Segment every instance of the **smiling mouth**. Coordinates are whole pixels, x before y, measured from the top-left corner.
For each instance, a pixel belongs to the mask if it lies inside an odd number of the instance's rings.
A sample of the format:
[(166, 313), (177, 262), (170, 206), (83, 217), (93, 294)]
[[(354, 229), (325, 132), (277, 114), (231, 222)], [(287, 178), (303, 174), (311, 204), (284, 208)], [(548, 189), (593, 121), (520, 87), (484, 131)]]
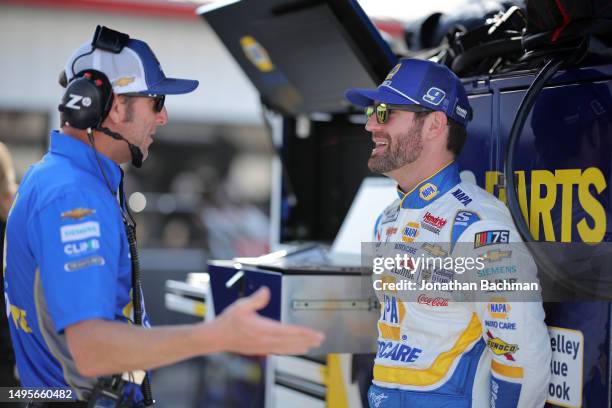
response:
[(381, 141), (377, 141), (373, 143), (375, 144), (371, 154), (374, 155), (380, 153), (386, 149), (389, 143)]

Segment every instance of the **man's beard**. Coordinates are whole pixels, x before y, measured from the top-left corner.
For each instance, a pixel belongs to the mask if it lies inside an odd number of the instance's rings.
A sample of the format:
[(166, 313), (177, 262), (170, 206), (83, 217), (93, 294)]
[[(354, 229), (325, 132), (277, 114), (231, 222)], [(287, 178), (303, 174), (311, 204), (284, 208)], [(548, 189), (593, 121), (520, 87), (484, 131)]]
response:
[(385, 137), (388, 143), (383, 153), (378, 154), (369, 158), (368, 163), (368, 167), (372, 172), (381, 174), (390, 172), (415, 161), (420, 157), (423, 148), (422, 141), (422, 127), (415, 126), (408, 133), (403, 135), (394, 142), (388, 135), (375, 135), (379, 137)]

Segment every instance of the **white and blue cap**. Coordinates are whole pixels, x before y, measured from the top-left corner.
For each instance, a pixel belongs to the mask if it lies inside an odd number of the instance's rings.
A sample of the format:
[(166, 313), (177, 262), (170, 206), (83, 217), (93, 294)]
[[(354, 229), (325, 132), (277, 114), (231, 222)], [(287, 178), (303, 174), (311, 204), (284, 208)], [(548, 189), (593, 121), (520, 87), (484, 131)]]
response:
[(184, 94), (195, 90), (200, 82), (196, 80), (171, 78), (166, 77), (159, 62), (151, 49), (145, 42), (135, 39), (130, 39), (120, 53), (115, 53), (96, 48), (93, 52), (91, 43), (84, 44), (76, 50), (66, 63), (65, 68), (66, 77), (70, 82), (75, 75), (84, 70), (91, 69), (104, 73), (108, 78), (115, 94), (137, 93), (154, 95)]
[(448, 117), (465, 127), (471, 118), (471, 108), (463, 85), (458, 77), (447, 67), (430, 61), (406, 58), (399, 61), (387, 76), (377, 89), (350, 89), (345, 94), (346, 99), (356, 106), (366, 107), (371, 105), (375, 102), (402, 105), (419, 105), (429, 109), (444, 112)]

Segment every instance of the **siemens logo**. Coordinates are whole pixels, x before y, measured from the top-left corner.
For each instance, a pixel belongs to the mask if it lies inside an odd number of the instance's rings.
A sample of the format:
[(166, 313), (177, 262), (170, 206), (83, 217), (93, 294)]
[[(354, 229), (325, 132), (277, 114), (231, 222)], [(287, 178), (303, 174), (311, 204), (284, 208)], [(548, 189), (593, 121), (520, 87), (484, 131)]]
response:
[(511, 265), (507, 266), (502, 266), (486, 268), (482, 270), (477, 272), (478, 276), (481, 277), (486, 277), (492, 275), (511, 273), (516, 273), (517, 271), (516, 266), (514, 265)]
[(91, 221), (82, 223), (63, 226), (60, 228), (61, 240), (63, 242), (80, 241), (89, 238), (96, 237), (100, 237), (100, 227), (98, 222), (94, 221)]

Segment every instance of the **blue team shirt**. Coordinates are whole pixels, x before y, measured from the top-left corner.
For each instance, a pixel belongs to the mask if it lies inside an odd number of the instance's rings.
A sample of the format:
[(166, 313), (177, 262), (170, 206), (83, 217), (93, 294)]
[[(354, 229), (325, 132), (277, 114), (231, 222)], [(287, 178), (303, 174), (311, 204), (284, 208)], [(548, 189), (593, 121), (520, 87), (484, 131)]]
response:
[[(99, 163), (91, 146), (54, 130), (51, 134), (49, 152), (27, 172), (19, 189), (7, 222), (6, 235), (6, 264), (4, 274), (4, 288), (10, 329), (16, 356), (17, 365), (22, 384), (29, 387), (72, 387), (80, 399), (85, 399), (97, 379), (84, 377), (78, 373), (67, 347), (64, 332), (66, 327), (84, 320), (101, 319), (114, 321), (133, 322), (133, 309), (131, 299), (131, 267), (128, 242), (117, 197), (117, 193), (122, 176), (120, 167), (102, 154), (98, 155)], [(103, 176), (100, 167), (104, 169), (108, 185)]]

